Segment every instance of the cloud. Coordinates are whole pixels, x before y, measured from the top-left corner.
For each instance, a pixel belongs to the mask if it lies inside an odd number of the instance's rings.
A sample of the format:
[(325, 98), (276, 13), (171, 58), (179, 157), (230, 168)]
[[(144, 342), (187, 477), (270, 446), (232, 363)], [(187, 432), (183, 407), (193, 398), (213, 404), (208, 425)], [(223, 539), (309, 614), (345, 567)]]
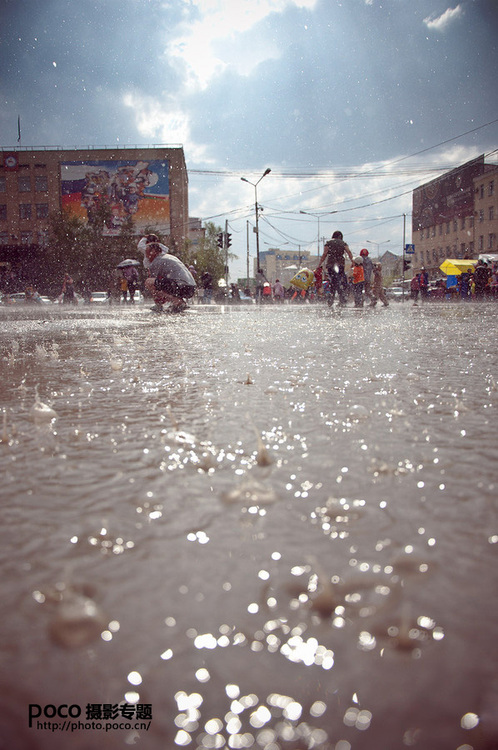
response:
[(463, 16), (464, 12), (463, 6), (460, 4), (453, 8), (449, 8), (443, 13), (437, 17), (433, 14), (425, 18), (424, 22), (429, 30), (434, 31), (445, 31), (449, 24)]
[(177, 35), (169, 43), (167, 49), (169, 55), (185, 73), (187, 86), (191, 89), (198, 88), (205, 89), (214, 78), (224, 72), (227, 67), (233, 67), (240, 75), (248, 75), (262, 62), (279, 57), (277, 45), (268, 43), (254, 44), (248, 47), (234, 43), (234, 40), (252, 29), (273, 13), (282, 13), (291, 8), (312, 10), (318, 0), (233, 0), (229, 3), (224, 0), (199, 0), (196, 4), (196, 18), (190, 21), (178, 30)]

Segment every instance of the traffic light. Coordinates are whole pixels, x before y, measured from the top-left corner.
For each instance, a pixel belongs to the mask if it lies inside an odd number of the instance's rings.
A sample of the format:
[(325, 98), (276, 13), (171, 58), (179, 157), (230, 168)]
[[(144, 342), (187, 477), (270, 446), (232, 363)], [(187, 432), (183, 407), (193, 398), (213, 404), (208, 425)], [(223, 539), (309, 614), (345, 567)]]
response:
[(230, 247), (231, 243), (231, 234), (227, 233), (226, 234), (226, 247), (227, 249)]
[(403, 263), (403, 269), (405, 272), (408, 271), (411, 265), (411, 261), (409, 260), (404, 260)]
[(223, 233), (219, 233), (218, 235), (217, 242), (218, 247), (221, 249), (224, 247), (224, 241), (223, 243), (224, 236), (223, 238)]

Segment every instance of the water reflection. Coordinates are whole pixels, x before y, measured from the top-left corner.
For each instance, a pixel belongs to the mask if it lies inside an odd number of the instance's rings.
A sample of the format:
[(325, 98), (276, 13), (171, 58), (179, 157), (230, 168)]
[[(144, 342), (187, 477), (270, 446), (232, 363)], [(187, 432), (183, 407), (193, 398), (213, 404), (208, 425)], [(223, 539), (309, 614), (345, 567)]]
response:
[[(425, 745), (433, 750), (495, 742), (498, 730), (492, 720), (495, 629), (496, 542), (495, 377), (497, 358), (492, 327), (485, 325), (474, 310), (445, 312), (445, 332), (433, 340), (438, 317), (434, 307), (413, 318), (407, 308), (352, 319), (317, 310), (241, 310), (239, 314), (196, 316), (166, 322), (151, 321), (139, 310), (110, 312), (98, 321), (81, 318), (24, 321), (22, 331), (8, 325), (0, 335), (1, 385), (2, 542), (0, 552), (4, 575), (3, 661), (12, 705), (27, 700), (14, 692), (29, 684), (28, 702), (153, 704), (153, 730), (122, 737), (146, 748), (187, 747), (347, 750)], [(39, 748), (57, 747), (60, 738), (38, 734)]]

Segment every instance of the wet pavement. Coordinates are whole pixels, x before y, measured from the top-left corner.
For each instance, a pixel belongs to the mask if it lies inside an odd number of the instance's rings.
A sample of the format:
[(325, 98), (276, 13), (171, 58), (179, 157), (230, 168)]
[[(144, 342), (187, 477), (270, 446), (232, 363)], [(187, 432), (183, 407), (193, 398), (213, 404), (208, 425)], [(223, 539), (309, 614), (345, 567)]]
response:
[(338, 311), (319, 306), (246, 307), (198, 306), (179, 316), (153, 316), (147, 308), (0, 309), (1, 441), (2, 699), (0, 748), (194, 748), (236, 748), (346, 750), (490, 750), (498, 745), (498, 669), (496, 650), (498, 521), (497, 516), (497, 355), (494, 304), (393, 304), (387, 309)]

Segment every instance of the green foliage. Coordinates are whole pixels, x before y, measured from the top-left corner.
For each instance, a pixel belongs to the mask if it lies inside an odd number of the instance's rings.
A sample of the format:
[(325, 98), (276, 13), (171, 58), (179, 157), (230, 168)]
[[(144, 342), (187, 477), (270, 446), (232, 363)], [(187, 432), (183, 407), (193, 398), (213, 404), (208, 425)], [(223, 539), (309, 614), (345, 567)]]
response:
[(104, 223), (107, 218), (104, 210), (94, 216), (91, 224), (83, 221), (68, 212), (63, 211), (50, 218), (50, 235), (49, 244), (43, 262), (44, 287), (53, 289), (55, 294), (62, 284), (64, 273), (69, 273), (73, 278), (78, 292), (86, 288), (90, 290), (107, 290), (116, 265), (126, 257), (141, 259), (137, 250), (137, 240), (133, 232), (133, 223), (131, 219), (124, 225), (119, 236), (107, 237), (102, 235)]
[[(223, 230), (212, 222), (207, 222), (205, 226), (205, 236), (200, 242), (196, 251), (190, 251), (190, 258), (187, 264), (193, 264), (198, 272), (198, 279), (206, 270), (211, 273), (215, 282), (224, 277), (225, 257), (225, 251), (220, 249), (217, 243), (218, 235)], [(232, 253), (228, 253), (228, 260), (232, 259), (236, 257)]]

